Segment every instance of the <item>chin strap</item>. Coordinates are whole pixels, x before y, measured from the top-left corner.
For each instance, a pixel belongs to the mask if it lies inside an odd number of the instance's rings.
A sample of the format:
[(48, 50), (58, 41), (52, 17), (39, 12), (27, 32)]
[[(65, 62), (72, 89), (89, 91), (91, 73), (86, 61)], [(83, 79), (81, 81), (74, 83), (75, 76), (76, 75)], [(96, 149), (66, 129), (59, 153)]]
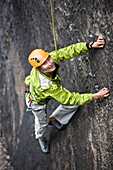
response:
[[(44, 73), (50, 73), (52, 72), (45, 70), (47, 69), (44, 69), (42, 65), (40, 66)], [(55, 68), (56, 70), (55, 61), (54, 63)]]
[(51, 73), (42, 67), (44, 66), (40, 66), (44, 73)]

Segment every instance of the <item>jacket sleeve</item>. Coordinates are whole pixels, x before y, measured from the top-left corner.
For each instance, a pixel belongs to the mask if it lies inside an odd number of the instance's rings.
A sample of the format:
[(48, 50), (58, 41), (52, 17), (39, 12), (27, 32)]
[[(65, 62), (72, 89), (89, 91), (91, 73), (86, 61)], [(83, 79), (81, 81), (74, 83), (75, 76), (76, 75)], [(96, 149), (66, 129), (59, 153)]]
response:
[(71, 59), (77, 56), (81, 55), (86, 52), (89, 51), (91, 51), (87, 48), (86, 43), (77, 43), (72, 45), (71, 45), (67, 47), (59, 49), (57, 52), (57, 57), (56, 55), (56, 51), (50, 52), (50, 55), (54, 61), (58, 63), (59, 62), (63, 62), (67, 60)]
[(88, 103), (92, 101), (93, 100), (92, 95), (92, 93), (81, 94), (73, 92), (72, 93), (68, 90), (64, 89), (61, 87), (57, 88), (59, 89), (54, 89), (54, 87), (52, 87), (52, 88), (45, 91), (45, 93), (46, 97), (50, 97), (56, 100), (60, 103), (64, 105), (69, 105), (67, 106), (74, 105), (83, 105)]
[(29, 85), (30, 81), (30, 75), (26, 77), (25, 80), (25, 84), (28, 85)]

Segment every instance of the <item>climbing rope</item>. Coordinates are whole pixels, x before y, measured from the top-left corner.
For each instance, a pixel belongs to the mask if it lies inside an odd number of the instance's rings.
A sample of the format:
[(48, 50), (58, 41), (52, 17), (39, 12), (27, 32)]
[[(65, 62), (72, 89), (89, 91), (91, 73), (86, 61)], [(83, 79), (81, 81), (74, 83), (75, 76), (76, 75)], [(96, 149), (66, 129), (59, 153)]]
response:
[[(52, 19), (53, 29), (54, 41), (56, 54), (56, 59), (57, 57), (57, 45), (56, 40), (55, 27), (54, 20), (53, 9), (52, 0), (50, 0), (51, 7), (51, 11)], [(63, 88), (63, 82), (61, 78), (61, 83)]]
[(56, 56), (57, 58), (57, 45), (56, 40), (55, 27), (54, 20), (53, 9), (52, 0), (50, 0), (51, 7), (51, 11), (52, 19), (53, 29), (54, 41), (55, 46)]

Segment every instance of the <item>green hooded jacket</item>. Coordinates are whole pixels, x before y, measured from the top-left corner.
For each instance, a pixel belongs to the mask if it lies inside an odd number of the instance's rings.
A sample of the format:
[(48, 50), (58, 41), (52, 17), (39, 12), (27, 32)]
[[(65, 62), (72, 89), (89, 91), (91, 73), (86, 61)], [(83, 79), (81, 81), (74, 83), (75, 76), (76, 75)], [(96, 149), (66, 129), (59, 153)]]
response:
[[(60, 103), (64, 105), (69, 105), (67, 106), (76, 105), (83, 105), (88, 103), (92, 101), (93, 100), (92, 95), (92, 93), (81, 94), (74, 92), (71, 93), (69, 90), (67, 90), (61, 86), (61, 79), (59, 76), (59, 70), (57, 70), (56, 77), (53, 79), (46, 76), (42, 74), (42, 76), (51, 81), (48, 82), (50, 82), (46, 87), (42, 88), (41, 85), (39, 77), (38, 70), (35, 69), (37, 68), (32, 68), (30, 75), (26, 77), (25, 82), (26, 85), (29, 85), (30, 91), (31, 92), (27, 94), (27, 98), (30, 99), (32, 99), (32, 103), (37, 104), (44, 104), (46, 103), (52, 98), (56, 100)], [(56, 52), (54, 51), (49, 53), (54, 62), (58, 64), (59, 62), (63, 62), (73, 58), (82, 54), (90, 50), (86, 47), (86, 43), (77, 43), (64, 48), (58, 50), (57, 53), (57, 58), (56, 56)]]

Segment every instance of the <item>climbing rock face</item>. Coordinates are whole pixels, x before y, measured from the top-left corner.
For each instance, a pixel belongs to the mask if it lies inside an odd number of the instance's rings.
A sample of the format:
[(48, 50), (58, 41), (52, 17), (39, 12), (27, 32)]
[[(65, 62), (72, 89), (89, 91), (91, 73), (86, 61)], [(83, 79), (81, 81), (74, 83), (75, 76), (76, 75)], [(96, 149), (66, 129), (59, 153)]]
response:
[[(26, 108), (24, 98), (25, 85), (24, 82), (25, 77), (30, 74), (31, 67), (27, 59), (31, 51), (36, 48), (41, 48), (50, 51), (54, 50), (54, 39), (53, 35), (50, 2), (43, 0), (32, 0), (34, 1), (26, 0), (17, 0), (13, 1), (9, 0), (5, 1), (1, 0), (0, 3), (0, 65), (0, 133), (1, 137), (0, 144), (0, 166), (7, 169), (24, 170), (52, 170), (60, 169), (67, 170), (112, 170), (112, 163), (113, 157), (112, 153), (113, 111), (113, 40), (113, 4), (112, 0), (107, 1), (105, 0), (100, 1), (98, 0), (92, 1), (86, 0), (66, 1), (55, 0), (53, 1), (55, 25), (56, 36), (58, 49), (59, 49), (78, 42), (88, 42), (92, 40), (96, 41), (99, 34), (103, 35), (106, 41), (106, 46), (102, 49), (98, 49), (92, 50), (78, 57), (60, 64), (60, 74), (64, 82), (65, 88), (69, 89), (71, 92), (73, 91), (82, 93), (89, 92), (95, 93), (96, 92), (105, 86), (110, 89), (110, 97), (106, 99), (99, 99), (81, 107), (71, 120), (65, 130), (61, 131), (57, 130), (53, 127), (49, 126), (48, 138), (50, 145), (50, 154), (43, 154), (34, 135), (34, 118), (31, 112), (26, 112)], [(50, 113), (57, 107), (58, 103), (52, 100), (49, 104), (48, 114)], [(7, 150), (4, 155), (3, 150)]]

